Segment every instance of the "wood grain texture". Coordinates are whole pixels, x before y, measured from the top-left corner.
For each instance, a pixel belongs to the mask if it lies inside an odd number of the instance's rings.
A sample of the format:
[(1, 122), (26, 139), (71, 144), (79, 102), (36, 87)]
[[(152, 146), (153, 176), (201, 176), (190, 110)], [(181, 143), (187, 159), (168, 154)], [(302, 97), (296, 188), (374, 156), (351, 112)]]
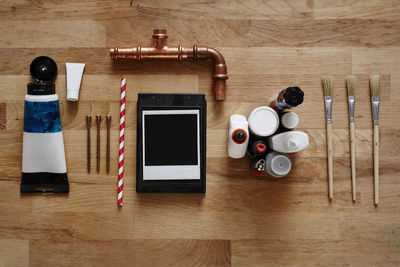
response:
[[(56, 261), (58, 266), (88, 266), (88, 261), (90, 266), (115, 266), (116, 262), (120, 266), (129, 266), (133, 265), (146, 266), (150, 265), (157, 266), (230, 266), (230, 241), (222, 240), (126, 240), (87, 241), (59, 242), (44, 240), (35, 240), (30, 243), (31, 260), (41, 266), (51, 265)], [(59, 258), (60, 252), (66, 257)]]
[(0, 239), (0, 266), (29, 266), (29, 240), (7, 239)]
[(2, 21), (0, 25), (0, 48), (6, 48), (8, 47), (13, 48), (17, 47), (26, 48), (36, 48), (40, 47), (44, 48), (55, 47), (104, 47), (106, 42), (105, 34), (106, 28), (101, 22), (87, 21), (75, 21), (71, 22), (67, 21), (56, 21)]
[[(368, 20), (344, 19), (315, 20), (311, 18), (297, 19), (288, 19), (280, 20), (275, 17), (271, 19), (224, 19), (220, 18), (211, 20), (203, 19), (166, 17), (161, 20), (147, 15), (139, 15), (128, 19), (124, 18), (109, 20), (104, 22), (107, 26), (107, 46), (128, 46), (138, 43), (145, 45), (149, 44), (149, 35), (153, 27), (164, 27), (170, 29), (168, 41), (171, 44), (179, 44), (189, 46), (195, 44), (222, 47), (241, 47), (245, 46), (266, 47), (295, 47), (364, 46), (398, 45), (400, 41), (398, 37), (399, 33), (400, 20), (394, 20), (372, 19)], [(121, 35), (126, 37), (121, 39)]]
[(353, 1), (345, 0), (314, 0), (314, 17), (317, 19), (347, 18), (359, 18), (361, 19), (370, 18), (397, 19), (400, 13), (400, 7), (398, 1), (394, 0), (379, 0), (369, 1), (357, 0)]
[(6, 103), (0, 103), (0, 130), (5, 130), (6, 128)]
[[(400, 112), (400, 4), (394, 0), (353, 1), (341, 0), (191, 1), (127, 0), (110, 1), (24, 0), (4, 0), (0, 5), (0, 266), (156, 266), (307, 266), (311, 265), (370, 266), (400, 266), (400, 164), (400, 126), (398, 119)], [(138, 92), (205, 93), (207, 102), (207, 194), (136, 194), (136, 102)], [(19, 190), (21, 176), (22, 138), (26, 84), (30, 82), (29, 66), (33, 58), (42, 55), (50, 56), (57, 62), (59, 75), (56, 81), (56, 89), (59, 96), (70, 191), (69, 195), (20, 195)], [(268, 104), (283, 89), (291, 85), (299, 85), (305, 92), (305, 102), (294, 110), (301, 117), (298, 129), (309, 134), (310, 144), (306, 150), (291, 155), (293, 168), (287, 177), (279, 179), (263, 175), (259, 177), (252, 176), (249, 170), (250, 159), (235, 160), (227, 157), (227, 131), (229, 116), (235, 113), (247, 115), (256, 107)], [(227, 99), (223, 102), (215, 101), (212, 89), (212, 62), (205, 60), (194, 62), (143, 61), (137, 62), (113, 62), (109, 57), (108, 48), (117, 45), (123, 46), (150, 45), (153, 27), (168, 28), (170, 46), (195, 44), (215, 47), (223, 53), (228, 66)], [(105, 149), (101, 149), (100, 173), (86, 174), (86, 129), (85, 118), (87, 114), (112, 115), (111, 132), (111, 172), (106, 174)], [(374, 207), (373, 136), (369, 83), (369, 74), (381, 74), (380, 139), (380, 185), (379, 207)], [(122, 75), (127, 78), (127, 98), (124, 194), (124, 207), (118, 210), (116, 201), (118, 156), (119, 80)], [(334, 80), (333, 111), (333, 157), (334, 199), (330, 203), (328, 196), (325, 110), (320, 77), (325, 74), (332, 75)], [(345, 80), (347, 74), (355, 74), (357, 79), (355, 114), (356, 173), (357, 201), (352, 201), (348, 110)], [(86, 64), (78, 103), (66, 102), (65, 62), (82, 62)], [(101, 144), (106, 145), (106, 123), (101, 123)], [(92, 167), (95, 162), (95, 142), (92, 142)], [(92, 137), (96, 130), (92, 122)]]
[(205, 2), (201, 2), (193, 0), (187, 1), (180, 0), (167, 3), (164, 1), (154, 0), (150, 1), (134, 0), (121, 0), (115, 1), (107, 0), (99, 3), (88, 0), (81, 1), (77, 0), (72, 1), (62, 0), (56, 2), (47, 0), (38, 2), (27, 0), (11, 1), (13, 0), (6, 0), (1, 3), (0, 8), (2, 15), (1, 19), (5, 19), (16, 18), (21, 20), (30, 19), (34, 16), (46, 19), (57, 19), (61, 15), (65, 18), (72, 20), (77, 19), (88, 18), (97, 20), (108, 19), (114, 19), (124, 17), (134, 17), (140, 15), (147, 15), (153, 17), (154, 20), (171, 17), (180, 18), (189, 18), (198, 17), (198, 19), (207, 19), (224, 18), (228, 19), (249, 18), (256, 19), (275, 18), (284, 19), (312, 17), (313, 9), (313, 1), (307, 0), (300, 0), (296, 1), (290, 0), (281, 1), (273, 0), (262, 1), (252, 0), (244, 2), (237, 0), (221, 3), (215, 0)]

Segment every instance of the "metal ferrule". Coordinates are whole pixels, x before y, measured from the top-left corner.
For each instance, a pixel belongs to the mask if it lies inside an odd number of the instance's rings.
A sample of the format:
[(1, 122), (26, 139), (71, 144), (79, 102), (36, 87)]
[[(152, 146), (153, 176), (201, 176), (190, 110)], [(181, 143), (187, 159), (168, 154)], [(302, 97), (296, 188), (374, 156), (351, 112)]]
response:
[(331, 123), (332, 119), (332, 105), (333, 97), (331, 96), (325, 96), (325, 100), (326, 112), (327, 123)]
[(349, 112), (350, 122), (354, 122), (354, 110), (355, 100), (355, 96), (348, 96), (348, 98)]
[(379, 111), (380, 97), (373, 97), (371, 98), (372, 102), (372, 107), (373, 119), (374, 125), (378, 125), (379, 123)]

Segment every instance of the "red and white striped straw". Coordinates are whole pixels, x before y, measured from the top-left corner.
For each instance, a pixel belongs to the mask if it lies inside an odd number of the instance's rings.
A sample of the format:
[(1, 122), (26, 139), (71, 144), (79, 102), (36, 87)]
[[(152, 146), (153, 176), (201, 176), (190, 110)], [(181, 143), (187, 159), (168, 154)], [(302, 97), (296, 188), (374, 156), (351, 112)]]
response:
[(125, 110), (126, 88), (126, 80), (125, 78), (121, 78), (121, 90), (120, 111), (120, 128), (119, 149), (119, 161), (118, 182), (118, 205), (122, 207), (123, 195), (123, 176), (124, 154), (124, 140), (125, 118)]

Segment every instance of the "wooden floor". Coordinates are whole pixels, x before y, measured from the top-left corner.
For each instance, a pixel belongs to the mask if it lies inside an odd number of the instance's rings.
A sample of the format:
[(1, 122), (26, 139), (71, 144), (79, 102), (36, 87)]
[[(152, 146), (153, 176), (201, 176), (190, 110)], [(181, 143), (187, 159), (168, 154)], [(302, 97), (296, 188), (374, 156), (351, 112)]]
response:
[[(169, 1), (151, 0), (145, 1), (37, 0), (8, 0), (0, 2), (0, 266), (215, 266), (265, 266), (276, 265), (299, 266), (319, 265), (368, 266), (400, 266), (400, 126), (400, 3), (396, 0), (329, 0)], [(208, 102), (207, 131), (207, 193), (203, 195), (177, 194), (137, 194), (135, 190), (136, 118), (137, 92), (176, 92), (205, 93)], [(59, 72), (56, 87), (60, 102), (70, 188), (69, 195), (20, 195), (20, 189), (24, 95), (30, 78), (29, 63), (38, 55), (48, 55), (57, 61)], [(301, 118), (299, 128), (309, 134), (310, 146), (304, 151), (293, 155), (293, 170), (286, 178), (273, 179), (265, 175), (254, 178), (248, 169), (249, 159), (235, 160), (227, 158), (227, 128), (229, 116), (234, 113), (248, 114), (255, 107), (267, 104), (279, 91), (290, 85), (299, 85), (305, 92), (305, 102), (295, 110)], [(115, 45), (150, 45), (153, 27), (164, 27), (168, 29), (170, 45), (207, 45), (219, 49), (227, 61), (229, 77), (226, 102), (215, 102), (212, 92), (212, 62), (168, 62), (112, 63), (107, 49)], [(102, 143), (101, 174), (86, 174), (86, 143), (85, 114), (112, 114), (112, 170), (108, 176), (105, 170), (105, 122), (102, 123), (101, 139)], [(379, 208), (373, 205), (372, 126), (368, 81), (370, 74), (382, 74), (380, 125), (381, 147), (381, 183)], [(335, 81), (333, 113), (334, 143), (334, 201), (328, 200), (324, 105), (320, 78), (321, 74), (332, 74)], [(124, 188), (124, 206), (119, 210), (116, 204), (119, 97), (119, 80), (121, 75), (127, 78), (126, 174)], [(351, 202), (350, 161), (345, 76), (352, 73), (358, 77), (356, 93), (357, 203)], [(70, 103), (65, 100), (65, 62), (86, 62), (79, 103)]]

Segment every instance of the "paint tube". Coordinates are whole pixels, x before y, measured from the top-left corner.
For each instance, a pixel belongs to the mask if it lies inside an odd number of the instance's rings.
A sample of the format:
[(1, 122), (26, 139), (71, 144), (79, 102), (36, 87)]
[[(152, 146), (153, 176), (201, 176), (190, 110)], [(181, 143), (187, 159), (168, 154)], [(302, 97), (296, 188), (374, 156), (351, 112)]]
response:
[(58, 96), (55, 92), (54, 80), (57, 74), (57, 65), (51, 58), (42, 56), (33, 60), (30, 67), (31, 75), (37, 82), (27, 84), (27, 89), (28, 93), (25, 98), (22, 168), (22, 176), (20, 189), (22, 193), (46, 192), (63, 193), (67, 193), (69, 189), (66, 166), (63, 137), (61, 125)]
[(79, 97), (79, 92), (83, 73), (85, 65), (84, 63), (66, 63), (66, 67), (67, 87), (67, 100), (70, 101), (78, 101)]
[(276, 110), (285, 109), (289, 109), (296, 106), (300, 105), (303, 101), (304, 97), (304, 92), (297, 86), (292, 86), (280, 92), (275, 100), (270, 103), (270, 107)]
[(245, 116), (236, 114), (230, 116), (228, 136), (228, 153), (229, 157), (237, 159), (245, 156), (249, 140), (248, 122)]

